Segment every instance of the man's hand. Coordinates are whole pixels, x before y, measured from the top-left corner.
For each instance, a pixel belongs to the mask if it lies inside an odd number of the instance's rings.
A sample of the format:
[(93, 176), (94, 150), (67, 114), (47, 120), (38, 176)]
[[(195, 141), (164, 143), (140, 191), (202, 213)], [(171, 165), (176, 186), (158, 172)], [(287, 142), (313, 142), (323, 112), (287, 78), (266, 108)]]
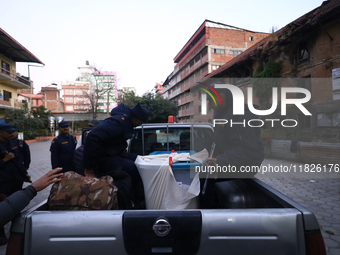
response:
[(85, 169), (84, 173), (85, 173), (86, 178), (94, 178), (94, 173), (93, 169)]
[(51, 170), (47, 173), (34, 182), (33, 181), (32, 185), (36, 190), (37, 192), (42, 190), (44, 189), (51, 184), (61, 180), (61, 178), (60, 178), (63, 174), (64, 173), (59, 173), (59, 174), (57, 173), (63, 169), (61, 168), (56, 168), (52, 170)]
[(16, 156), (11, 152), (7, 154), (6, 154), (4, 158), (3, 159), (4, 162), (6, 162), (14, 158)]

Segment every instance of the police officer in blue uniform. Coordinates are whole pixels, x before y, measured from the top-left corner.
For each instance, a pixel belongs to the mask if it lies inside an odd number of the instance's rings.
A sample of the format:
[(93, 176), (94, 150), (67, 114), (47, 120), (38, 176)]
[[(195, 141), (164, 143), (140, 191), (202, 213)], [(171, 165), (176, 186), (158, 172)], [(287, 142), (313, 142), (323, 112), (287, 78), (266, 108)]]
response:
[[(25, 142), (17, 139), (17, 129), (13, 126), (9, 124), (4, 124), (0, 126), (0, 202), (15, 192), (22, 189), (23, 181), (30, 181), (29, 175), (27, 173), (31, 160), (29, 147)], [(0, 245), (6, 244), (7, 240), (2, 226), (0, 226)]]
[(58, 124), (59, 131), (59, 135), (53, 139), (50, 147), (51, 155), (51, 159), (52, 169), (59, 167), (63, 168), (62, 172), (74, 171), (73, 160), (74, 153), (76, 145), (76, 138), (69, 134), (69, 125), (67, 121), (63, 121)]
[(132, 200), (139, 195), (134, 192), (137, 184), (142, 181), (134, 162), (137, 155), (126, 152), (127, 143), (126, 140), (132, 138), (133, 128), (140, 125), (147, 120), (151, 113), (151, 111), (139, 104), (132, 108), (121, 103), (111, 111), (111, 117), (106, 119), (89, 133), (85, 141), (83, 159), (83, 164), (86, 176), (98, 176), (108, 175), (112, 176), (118, 189), (118, 200), (120, 208), (129, 208), (130, 194)]

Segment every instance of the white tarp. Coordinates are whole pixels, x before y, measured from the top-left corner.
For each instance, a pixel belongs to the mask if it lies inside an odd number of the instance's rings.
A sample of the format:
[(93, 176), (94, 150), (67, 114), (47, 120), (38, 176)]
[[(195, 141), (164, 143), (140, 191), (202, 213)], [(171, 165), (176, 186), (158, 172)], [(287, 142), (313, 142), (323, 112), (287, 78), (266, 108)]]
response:
[[(208, 152), (204, 150), (191, 156), (189, 153), (176, 153), (155, 155), (143, 156), (138, 156), (135, 162), (143, 181), (145, 195), (146, 207), (148, 209), (175, 209), (179, 210), (184, 209), (193, 209), (197, 208), (197, 200), (200, 190), (200, 185), (198, 173), (196, 174), (187, 190), (178, 184), (181, 180), (176, 180), (169, 164), (169, 156), (171, 156), (173, 162), (184, 161), (189, 161), (193, 159), (201, 163), (208, 157)], [(190, 169), (188, 169), (188, 176), (190, 173)]]

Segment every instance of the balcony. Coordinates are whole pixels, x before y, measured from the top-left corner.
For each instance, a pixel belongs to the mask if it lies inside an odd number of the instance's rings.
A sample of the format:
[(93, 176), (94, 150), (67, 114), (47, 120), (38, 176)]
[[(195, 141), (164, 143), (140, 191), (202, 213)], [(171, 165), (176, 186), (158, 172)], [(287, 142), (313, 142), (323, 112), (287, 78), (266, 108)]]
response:
[(9, 109), (16, 110), (21, 109), (24, 105), (24, 103), (20, 103), (16, 98), (10, 98), (9, 101), (1, 99), (0, 100), (0, 110), (1, 108), (4, 109)]
[(28, 77), (22, 76), (19, 74), (15, 74), (5, 69), (0, 67), (0, 83), (14, 87), (18, 89), (21, 89), (30, 88), (30, 83), (28, 79)]

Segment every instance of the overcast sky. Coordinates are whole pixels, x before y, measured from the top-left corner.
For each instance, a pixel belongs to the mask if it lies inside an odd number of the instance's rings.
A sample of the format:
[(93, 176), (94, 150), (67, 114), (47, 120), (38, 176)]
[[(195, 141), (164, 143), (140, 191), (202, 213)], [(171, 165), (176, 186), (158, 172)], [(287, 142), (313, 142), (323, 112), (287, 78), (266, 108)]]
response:
[[(106, 0), (13, 0), (9, 1), (1, 0), (0, 15), (0, 27), (30, 51), (46, 65), (42, 67), (30, 67), (30, 74), (35, 86), (35, 93), (39, 92), (41, 87), (48, 85), (55, 81), (74, 81), (78, 75), (78, 67), (84, 65), (86, 60), (102, 71), (117, 71), (119, 87), (135, 87), (140, 95), (148, 90), (152, 89), (156, 83), (164, 81), (173, 70), (174, 66), (173, 59), (202, 23), (206, 19), (258, 32), (269, 32), (272, 26), (280, 28), (322, 4), (323, 0), (244, 0), (232, 1), (228, 0), (192, 1), (181, 0), (163, 1), (146, 0), (142, 1), (132, 0), (128, 1)], [(17, 71), (26, 76), (28, 72), (27, 63), (17, 65)]]

